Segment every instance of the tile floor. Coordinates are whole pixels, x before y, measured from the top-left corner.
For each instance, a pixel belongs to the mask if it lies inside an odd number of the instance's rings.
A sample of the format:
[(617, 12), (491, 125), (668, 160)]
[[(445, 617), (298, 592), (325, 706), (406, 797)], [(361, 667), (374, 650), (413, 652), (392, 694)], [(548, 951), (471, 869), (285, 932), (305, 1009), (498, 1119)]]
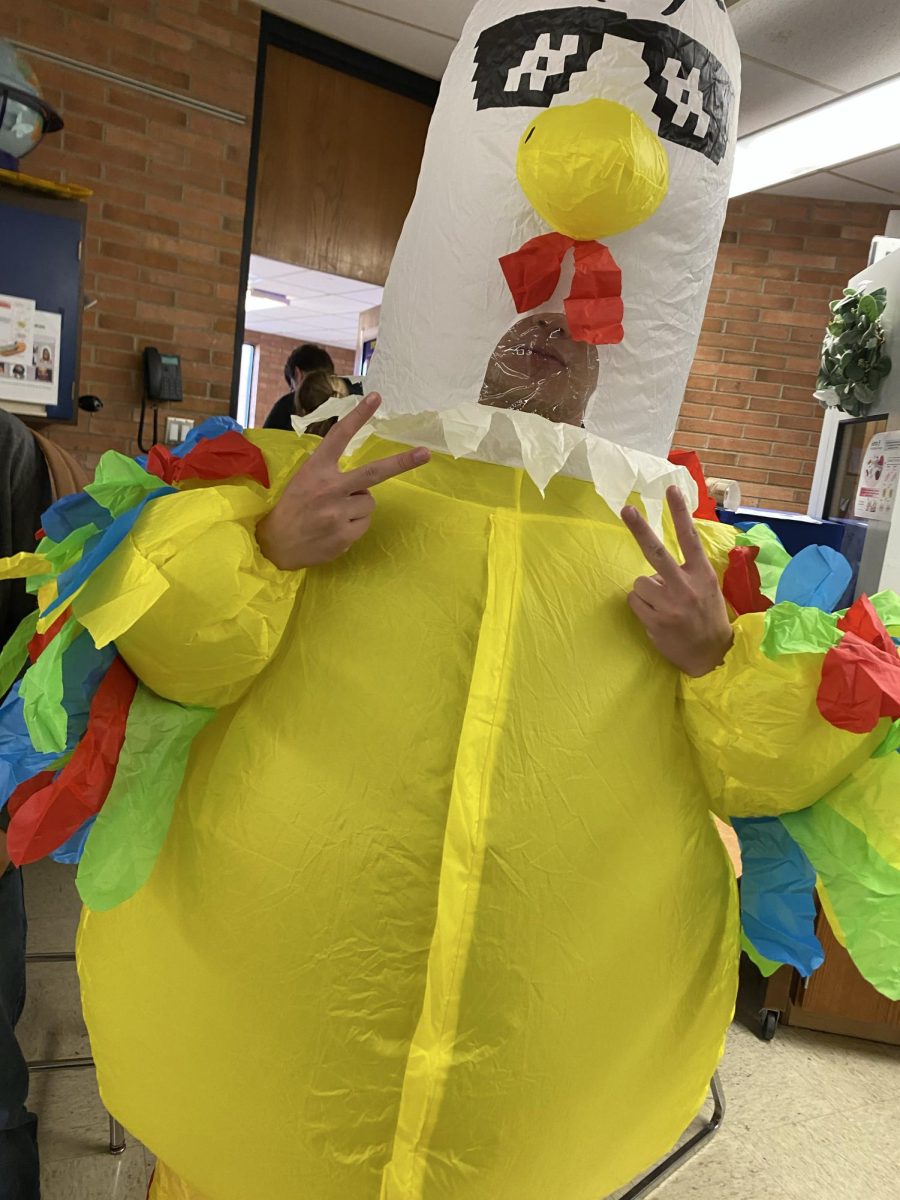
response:
[[(729, 1106), (724, 1129), (709, 1147), (653, 1195), (663, 1200), (898, 1200), (900, 1196), (900, 1050), (796, 1030), (782, 1029), (772, 1043), (763, 1044), (747, 1028), (735, 1024), (721, 1073)], [(33, 1080), (31, 1103), (40, 1116), (44, 1200), (144, 1200), (152, 1163), (149, 1153), (131, 1141), (120, 1159), (106, 1154), (107, 1120), (97, 1095), (92, 1071), (41, 1074)], [(19, 1032), (28, 1057), (73, 1056), (89, 1051), (80, 1017), (74, 968), (63, 963), (30, 967), (30, 1000)], [(27, 869), (26, 882), (32, 952), (70, 949), (79, 910), (70, 870), (50, 863)]]

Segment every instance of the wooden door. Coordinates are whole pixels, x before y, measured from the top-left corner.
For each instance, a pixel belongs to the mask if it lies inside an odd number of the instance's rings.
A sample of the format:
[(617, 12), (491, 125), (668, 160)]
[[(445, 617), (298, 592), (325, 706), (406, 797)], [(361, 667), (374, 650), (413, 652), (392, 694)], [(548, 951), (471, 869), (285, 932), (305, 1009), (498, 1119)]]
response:
[(403, 224), (415, 193), (431, 111), (429, 106), (285, 50), (270, 47), (267, 52), (252, 247), (254, 253), (282, 262), (383, 286)]

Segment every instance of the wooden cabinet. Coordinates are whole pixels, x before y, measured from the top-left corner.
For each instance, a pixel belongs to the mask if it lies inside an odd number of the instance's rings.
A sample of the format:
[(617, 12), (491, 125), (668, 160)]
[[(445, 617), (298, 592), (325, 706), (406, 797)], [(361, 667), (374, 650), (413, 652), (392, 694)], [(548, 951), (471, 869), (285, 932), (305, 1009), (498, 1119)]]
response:
[(764, 1003), (765, 1010), (782, 1013), (781, 1021), (785, 1024), (881, 1042), (900, 1045), (900, 1003), (888, 1000), (863, 979), (846, 951), (837, 941), (824, 915), (820, 914), (816, 930), (826, 953), (826, 963), (806, 982), (789, 968), (784, 968), (769, 980)]

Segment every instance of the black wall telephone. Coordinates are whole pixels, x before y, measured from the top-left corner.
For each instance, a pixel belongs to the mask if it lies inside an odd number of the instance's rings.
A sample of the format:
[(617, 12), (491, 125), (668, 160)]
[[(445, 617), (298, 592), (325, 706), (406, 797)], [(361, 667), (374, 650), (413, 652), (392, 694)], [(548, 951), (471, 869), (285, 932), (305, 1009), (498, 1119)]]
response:
[(144, 394), (142, 404), (138, 435), (138, 446), (145, 454), (148, 450), (143, 444), (143, 439), (146, 409), (148, 402), (153, 408), (153, 440), (155, 444), (158, 440), (158, 407), (159, 403), (182, 402), (183, 396), (180, 356), (172, 354), (164, 354), (154, 347), (146, 347), (143, 352)]
[(179, 402), (183, 400), (180, 356), (172, 354), (162, 354), (154, 347), (147, 347), (143, 352), (145, 390), (147, 399), (151, 402)]

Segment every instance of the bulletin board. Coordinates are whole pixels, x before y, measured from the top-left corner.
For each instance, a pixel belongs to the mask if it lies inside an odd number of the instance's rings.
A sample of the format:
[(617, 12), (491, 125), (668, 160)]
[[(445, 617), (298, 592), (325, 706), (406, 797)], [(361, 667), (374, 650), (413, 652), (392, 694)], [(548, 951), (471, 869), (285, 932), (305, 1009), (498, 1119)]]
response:
[(31, 420), (75, 421), (83, 302), (83, 243), (87, 208), (82, 202), (37, 194), (0, 184), (0, 406)]

